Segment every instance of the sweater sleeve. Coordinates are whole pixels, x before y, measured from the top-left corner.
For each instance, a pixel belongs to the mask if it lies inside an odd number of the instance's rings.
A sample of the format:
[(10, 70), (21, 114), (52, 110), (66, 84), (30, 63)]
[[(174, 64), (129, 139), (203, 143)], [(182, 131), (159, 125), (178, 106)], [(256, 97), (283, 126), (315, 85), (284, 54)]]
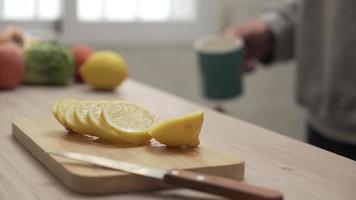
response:
[(293, 0), (286, 3), (274, 11), (266, 14), (263, 17), (271, 31), (273, 35), (274, 46), (269, 59), (263, 60), (261, 61), (267, 63), (278, 61), (282, 61), (294, 58), (295, 49), (295, 45), (296, 25), (297, 24), (300, 4), (301, 2), (297, 0)]

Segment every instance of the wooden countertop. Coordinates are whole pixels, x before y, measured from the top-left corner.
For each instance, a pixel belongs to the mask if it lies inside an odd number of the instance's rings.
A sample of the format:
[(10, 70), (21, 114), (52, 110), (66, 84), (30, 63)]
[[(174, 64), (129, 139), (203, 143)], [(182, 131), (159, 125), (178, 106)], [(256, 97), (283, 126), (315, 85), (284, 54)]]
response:
[(25, 200), (40, 199), (67, 199), (71, 200), (84, 199), (167, 199), (219, 199), (221, 198), (188, 190), (180, 189), (119, 195), (97, 196), (90, 197), (76, 194), (68, 190), (58, 181), (18, 143), (11, 137), (11, 121), (18, 117), (35, 117), (51, 115), (50, 109), (53, 102), (58, 99), (68, 97), (83, 99), (113, 99), (118, 98), (131, 101), (140, 104), (153, 112), (161, 119), (180, 115), (197, 110), (202, 110), (206, 113), (201, 139), (236, 154), (246, 161), (245, 176), (245, 181), (252, 184), (274, 188), (283, 191), (286, 200), (317, 199), (323, 200), (332, 199), (356, 199), (356, 162), (303, 143), (243, 121), (216, 112), (207, 108), (200, 106), (132, 80), (127, 80), (116, 92), (94, 92), (84, 85), (76, 85), (69, 87), (41, 87), (22, 86), (13, 91), (0, 91), (0, 195), (0, 199), (21, 199)]

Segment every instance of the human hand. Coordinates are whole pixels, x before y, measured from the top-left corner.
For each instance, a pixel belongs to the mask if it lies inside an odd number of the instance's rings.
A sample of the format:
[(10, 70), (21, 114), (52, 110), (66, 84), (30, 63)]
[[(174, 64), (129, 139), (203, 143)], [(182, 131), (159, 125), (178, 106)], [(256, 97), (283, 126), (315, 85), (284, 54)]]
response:
[(261, 59), (267, 56), (272, 52), (273, 46), (273, 36), (265, 21), (261, 20), (251, 20), (253, 21), (248, 21), (240, 25), (233, 27), (231, 27), (225, 30), (225, 37), (231, 37), (236, 38), (238, 37), (243, 39), (245, 44), (244, 67), (245, 71), (253, 71), (255, 68), (259, 59)]

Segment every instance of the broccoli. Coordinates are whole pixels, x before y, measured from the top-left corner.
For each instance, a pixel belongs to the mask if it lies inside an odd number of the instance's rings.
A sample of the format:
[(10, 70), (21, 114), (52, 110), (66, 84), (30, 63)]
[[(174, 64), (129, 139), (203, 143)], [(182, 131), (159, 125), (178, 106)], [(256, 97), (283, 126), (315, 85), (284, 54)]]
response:
[(29, 47), (24, 50), (24, 55), (26, 64), (26, 68), (24, 78), (24, 83), (33, 84), (63, 85), (67, 85), (70, 79), (73, 75), (74, 69), (74, 60), (73, 56), (69, 50), (65, 47), (55, 42), (40, 42), (29, 46)]

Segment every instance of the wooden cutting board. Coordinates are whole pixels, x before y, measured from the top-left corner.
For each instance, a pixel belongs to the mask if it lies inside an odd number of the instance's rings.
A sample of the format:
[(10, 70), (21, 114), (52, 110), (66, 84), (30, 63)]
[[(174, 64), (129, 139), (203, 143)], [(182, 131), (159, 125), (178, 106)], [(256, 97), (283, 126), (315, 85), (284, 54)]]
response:
[(198, 148), (176, 149), (166, 147), (153, 142), (149, 145), (138, 147), (119, 147), (112, 144), (95, 141), (87, 137), (76, 134), (70, 134), (53, 118), (38, 118), (34, 119), (26, 118), (19, 119), (14, 121), (12, 127), (12, 133), (14, 138), (19, 142), (54, 175), (70, 189), (77, 192), (88, 194), (95, 194), (118, 193), (167, 188), (168, 186), (163, 184), (159, 181), (149, 178), (94, 166), (90, 164), (50, 155), (46, 152), (53, 152), (70, 151), (95, 155), (117, 160), (121, 160), (156, 168), (163, 169), (185, 169), (242, 180), (244, 173), (244, 161), (237, 156), (208, 145), (203, 142)]

